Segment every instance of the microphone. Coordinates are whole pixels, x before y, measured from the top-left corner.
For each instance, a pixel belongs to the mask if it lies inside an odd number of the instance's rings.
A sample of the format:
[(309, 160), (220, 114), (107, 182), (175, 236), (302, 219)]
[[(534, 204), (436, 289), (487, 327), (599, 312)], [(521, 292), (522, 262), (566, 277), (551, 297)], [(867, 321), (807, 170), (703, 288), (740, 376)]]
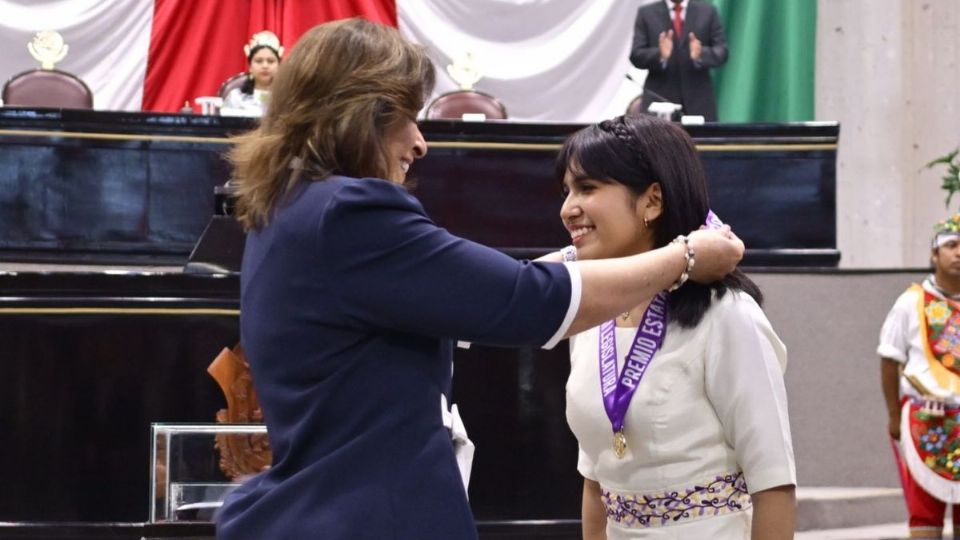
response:
[[(673, 103), (673, 101), (651, 90), (644, 87), (643, 94), (648, 95), (655, 100), (669, 103)], [(624, 75), (627, 79), (635, 83), (640, 84), (637, 80), (632, 77), (628, 72)]]
[[(682, 120), (682, 105), (674, 102), (651, 90), (644, 88), (643, 91), (644, 101), (648, 103), (648, 108), (645, 112), (667, 120), (678, 121)], [(633, 82), (638, 83), (629, 73), (625, 73), (625, 77)], [(653, 99), (647, 99), (648, 96)]]

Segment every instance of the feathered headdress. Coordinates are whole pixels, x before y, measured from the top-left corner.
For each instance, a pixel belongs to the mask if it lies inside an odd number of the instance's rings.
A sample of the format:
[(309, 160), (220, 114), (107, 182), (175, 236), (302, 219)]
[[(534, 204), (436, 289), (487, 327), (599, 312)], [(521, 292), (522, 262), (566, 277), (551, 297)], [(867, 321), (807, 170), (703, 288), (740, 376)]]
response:
[(934, 226), (935, 233), (932, 242), (932, 248), (936, 249), (948, 241), (960, 238), (960, 212), (947, 219), (939, 222)]

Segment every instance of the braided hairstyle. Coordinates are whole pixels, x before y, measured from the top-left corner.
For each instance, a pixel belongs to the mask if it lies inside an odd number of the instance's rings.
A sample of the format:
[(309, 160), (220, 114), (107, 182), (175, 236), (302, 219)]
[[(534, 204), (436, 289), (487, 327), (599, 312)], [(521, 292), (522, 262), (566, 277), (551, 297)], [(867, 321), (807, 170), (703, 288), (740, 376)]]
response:
[[(638, 198), (654, 183), (660, 183), (663, 206), (661, 215), (649, 223), (654, 231), (654, 247), (665, 246), (678, 235), (687, 234), (703, 225), (710, 207), (705, 172), (693, 141), (683, 128), (671, 122), (644, 115), (640, 116), (620, 116), (582, 129), (567, 139), (556, 161), (555, 176), (561, 183), (568, 169), (575, 177), (625, 185)], [(669, 295), (669, 318), (683, 327), (695, 327), (711, 304), (714, 293), (719, 300), (729, 289), (744, 291), (761, 304), (762, 294), (757, 286), (738, 269), (721, 280), (707, 285), (690, 281)]]

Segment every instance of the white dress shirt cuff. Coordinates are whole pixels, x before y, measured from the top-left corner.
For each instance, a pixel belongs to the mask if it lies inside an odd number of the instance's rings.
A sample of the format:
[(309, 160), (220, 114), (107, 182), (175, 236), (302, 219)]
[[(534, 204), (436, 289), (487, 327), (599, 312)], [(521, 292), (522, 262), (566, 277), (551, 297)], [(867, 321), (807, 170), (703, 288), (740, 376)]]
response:
[(578, 311), (581, 300), (582, 288), (582, 278), (579, 270), (576, 264), (571, 262), (565, 262), (564, 265), (567, 269), (570, 276), (571, 286), (571, 290), (570, 301), (567, 312), (558, 330), (548, 342), (541, 347), (544, 349), (551, 349), (564, 338)]

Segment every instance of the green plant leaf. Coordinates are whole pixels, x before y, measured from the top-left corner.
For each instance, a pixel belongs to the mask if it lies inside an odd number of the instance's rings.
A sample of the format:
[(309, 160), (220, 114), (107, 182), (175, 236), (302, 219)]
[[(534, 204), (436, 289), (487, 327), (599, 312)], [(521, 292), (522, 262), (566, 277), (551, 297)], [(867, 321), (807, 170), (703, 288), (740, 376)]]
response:
[(959, 147), (951, 152), (945, 155), (935, 159), (926, 164), (924, 168), (931, 168), (936, 165), (940, 164), (944, 164), (951, 165), (954, 159), (960, 152), (960, 147)]

